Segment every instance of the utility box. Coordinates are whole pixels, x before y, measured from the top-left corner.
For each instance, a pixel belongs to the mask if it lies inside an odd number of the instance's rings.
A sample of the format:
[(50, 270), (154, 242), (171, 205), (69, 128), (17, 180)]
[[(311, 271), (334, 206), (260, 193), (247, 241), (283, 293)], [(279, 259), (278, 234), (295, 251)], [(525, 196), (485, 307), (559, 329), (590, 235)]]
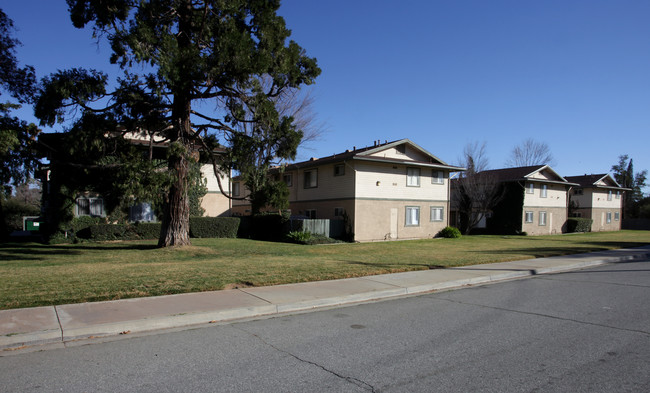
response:
[(42, 224), (38, 221), (39, 217), (23, 217), (23, 230), (26, 231), (39, 231), (40, 229), (40, 224)]

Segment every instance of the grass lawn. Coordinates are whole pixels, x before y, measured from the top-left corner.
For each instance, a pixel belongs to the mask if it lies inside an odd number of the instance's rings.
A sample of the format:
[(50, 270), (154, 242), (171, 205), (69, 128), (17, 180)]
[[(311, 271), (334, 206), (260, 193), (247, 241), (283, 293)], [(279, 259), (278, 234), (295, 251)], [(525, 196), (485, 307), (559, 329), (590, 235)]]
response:
[(645, 245), (650, 244), (650, 231), (622, 231), (612, 232), (533, 237), (467, 236), (460, 239), (434, 239), (406, 241), (309, 246), (238, 239), (193, 239), (193, 246), (176, 249), (157, 249), (154, 241), (102, 243), (86, 243), (74, 245), (0, 244), (0, 309), (18, 308), (214, 290), (246, 286), (261, 286), (352, 277), (386, 273), (508, 261)]

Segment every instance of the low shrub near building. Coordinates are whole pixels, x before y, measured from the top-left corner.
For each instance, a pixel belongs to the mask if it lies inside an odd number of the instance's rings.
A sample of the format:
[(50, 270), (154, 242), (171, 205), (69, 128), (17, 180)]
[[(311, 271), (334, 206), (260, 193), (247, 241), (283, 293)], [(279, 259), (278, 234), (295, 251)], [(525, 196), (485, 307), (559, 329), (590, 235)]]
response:
[(160, 235), (161, 229), (161, 223), (151, 222), (138, 222), (128, 228), (135, 234), (137, 238), (142, 239), (158, 239)]
[(233, 217), (190, 217), (190, 236), (196, 238), (236, 238), (240, 222), (239, 218)]
[(592, 219), (571, 217), (567, 219), (567, 233), (582, 232), (590, 232), (593, 221)]
[(437, 233), (436, 237), (451, 238), (459, 238), (462, 236), (460, 230), (457, 228), (449, 226), (447, 226)]
[(127, 229), (126, 225), (120, 224), (99, 224), (88, 227), (89, 233), (89, 239), (97, 241), (120, 240), (125, 239), (127, 233)]

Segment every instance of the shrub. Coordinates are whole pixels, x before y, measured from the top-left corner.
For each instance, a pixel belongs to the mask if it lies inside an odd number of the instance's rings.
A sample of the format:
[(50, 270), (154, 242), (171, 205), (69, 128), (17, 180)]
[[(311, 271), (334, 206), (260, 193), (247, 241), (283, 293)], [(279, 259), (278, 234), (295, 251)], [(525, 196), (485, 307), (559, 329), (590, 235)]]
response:
[(127, 230), (125, 225), (121, 224), (99, 224), (88, 227), (90, 234), (90, 239), (97, 241), (116, 240), (120, 240), (124, 239)]
[(459, 238), (462, 236), (458, 228), (448, 226), (439, 231), (437, 235), (437, 237), (451, 238)]
[(296, 231), (292, 231), (287, 234), (287, 239), (291, 242), (301, 244), (307, 244), (307, 242), (311, 239), (312, 235), (310, 232)]
[(276, 241), (282, 241), (287, 233), (289, 233), (289, 227), (290, 223), (288, 215), (273, 213), (271, 214), (262, 214), (253, 216), (250, 223), (250, 237), (257, 240)]
[(137, 238), (144, 239), (158, 239), (160, 235), (161, 229), (161, 223), (147, 222), (138, 222), (131, 226), (129, 229), (135, 234)]
[(567, 219), (567, 233), (582, 232), (590, 232), (593, 221), (592, 219), (572, 217)]
[(240, 221), (239, 218), (233, 217), (190, 217), (190, 236), (196, 238), (236, 238)]

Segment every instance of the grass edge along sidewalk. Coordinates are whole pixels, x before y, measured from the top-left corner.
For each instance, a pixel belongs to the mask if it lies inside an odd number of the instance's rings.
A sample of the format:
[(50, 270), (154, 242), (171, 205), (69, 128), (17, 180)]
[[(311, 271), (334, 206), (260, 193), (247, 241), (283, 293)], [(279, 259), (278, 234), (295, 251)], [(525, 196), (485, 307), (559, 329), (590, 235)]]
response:
[(79, 303), (251, 287), (263, 287), (281, 284), (338, 279), (419, 270), (425, 270), (510, 261), (643, 246), (650, 243), (650, 231), (619, 231), (581, 234), (528, 237), (506, 236), (466, 236), (460, 239), (440, 239), (313, 246), (263, 242), (241, 239), (195, 239), (193, 246), (176, 249), (157, 249), (154, 242), (86, 243), (75, 245), (0, 244), (0, 309), (7, 309)]

